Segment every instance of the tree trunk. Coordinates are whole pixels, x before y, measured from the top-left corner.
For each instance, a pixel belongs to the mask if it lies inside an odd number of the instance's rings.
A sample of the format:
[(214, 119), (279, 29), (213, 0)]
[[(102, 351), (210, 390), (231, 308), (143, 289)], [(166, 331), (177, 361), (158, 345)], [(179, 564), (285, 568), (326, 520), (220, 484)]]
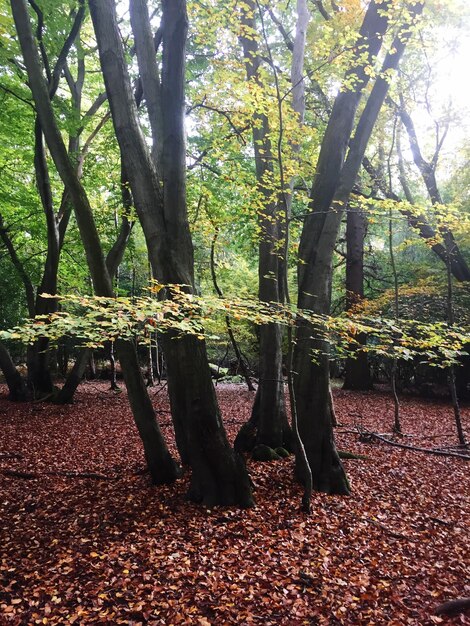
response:
[[(322, 315), (329, 315), (333, 253), (342, 214), (356, 179), (370, 135), (389, 87), (387, 72), (397, 67), (411, 30), (406, 23), (394, 40), (382, 66), (382, 72), (376, 80), (358, 124), (352, 142), (351, 137), (355, 115), (362, 93), (369, 80), (368, 68), (378, 54), (388, 24), (387, 13), (389, 2), (377, 4), (372, 0), (367, 9), (357, 42), (355, 62), (346, 75), (346, 79), (355, 76), (355, 86), (340, 92), (334, 103), (321, 148), (311, 195), (312, 212), (305, 220), (300, 242), (298, 271), (299, 281), (298, 307)], [(335, 447), (329, 405), (329, 344), (324, 338), (325, 329), (321, 325), (313, 326), (300, 319), (298, 326), (294, 358), (294, 385), (298, 408), (299, 429), (313, 473), (314, 488), (330, 493), (349, 493), (349, 486)], [(416, 15), (422, 11), (422, 5), (417, 4), (409, 10)], [(350, 146), (346, 160), (344, 155)]]
[(109, 349), (110, 371), (110, 386), (111, 390), (118, 390), (119, 388), (117, 382), (116, 364), (115, 357), (114, 343), (110, 341), (109, 345)]
[[(163, 49), (161, 95), (162, 126), (161, 149), (155, 149), (155, 154), (161, 154), (162, 172), (157, 172), (138, 123), (137, 113), (112, 0), (90, 0), (90, 9), (97, 38), (101, 64), (112, 113), (115, 131), (120, 146), (139, 218), (146, 238), (153, 274), (162, 284), (177, 283), (189, 290), (194, 289), (193, 268), (193, 250), (186, 210), (185, 146), (184, 125), (185, 48), (187, 26), (186, 5), (184, 0), (163, 0)], [(252, 505), (251, 486), (242, 460), (229, 446), (221, 420), (209, 369), (204, 342), (190, 336), (174, 339), (169, 332), (164, 340), (170, 402), (177, 443), (183, 462), (191, 464), (192, 474), (189, 498), (207, 505), (226, 504)], [(149, 19), (146, 1), (135, 0), (133, 9), (144, 21)], [(149, 46), (148, 31), (140, 28), (134, 32), (137, 46)], [(150, 67), (141, 68), (141, 81), (149, 76)]]
[(90, 358), (91, 349), (85, 348), (80, 351), (71, 370), (68, 374), (65, 383), (55, 396), (53, 401), (58, 404), (65, 404), (72, 403), (76, 390), (83, 378), (87, 364)]
[(30, 398), (29, 396), (26, 382), (16, 368), (6, 347), (0, 342), (0, 369), (2, 370), (9, 392), (8, 399), (14, 401), (24, 401)]
[[(281, 301), (279, 235), (279, 202), (272, 197), (276, 195), (275, 189), (269, 186), (273, 180), (274, 166), (268, 117), (262, 113), (254, 112), (252, 126), (257, 185), (263, 207), (258, 211), (258, 224), (260, 232), (258, 269), (259, 295), (260, 301), (274, 303)], [(250, 422), (257, 425), (256, 443), (266, 445), (272, 448), (288, 445), (286, 439), (290, 438), (288, 422), (282, 419), (286, 415), (283, 388), (284, 384), (282, 372), (282, 329), (278, 323), (263, 324), (259, 330), (259, 383), (255, 405), (257, 414), (252, 414)], [(243, 49), (247, 80), (263, 87), (258, 71), (261, 63), (257, 40), (252, 35), (256, 27), (255, 12), (258, 6), (254, 0), (249, 0), (242, 6), (240, 19), (242, 28), (241, 42)]]
[[(360, 209), (354, 210), (350, 207), (347, 211), (346, 240), (347, 249), (346, 256), (346, 309), (350, 311), (361, 302), (364, 296), (364, 242), (366, 231), (366, 217)], [(351, 390), (370, 390), (372, 386), (372, 380), (366, 352), (357, 347), (354, 351), (354, 355), (346, 359), (345, 378), (343, 388)], [(366, 345), (367, 337), (365, 333), (360, 333), (355, 339), (361, 345)]]
[[(417, 213), (416, 210), (410, 211), (403, 204), (402, 199), (391, 190), (387, 188), (387, 184), (366, 156), (363, 160), (363, 167), (373, 179), (382, 193), (385, 197), (394, 200), (397, 204), (397, 208), (407, 219), (409, 225), (416, 230), (421, 237), (429, 242), (431, 250), (440, 258), (443, 263), (446, 263), (446, 249), (444, 245), (438, 241), (439, 237), (435, 230), (429, 223), (426, 216), (422, 213)], [(451, 232), (449, 231), (453, 241), (453, 252), (451, 268), (452, 273), (455, 279), (459, 281), (470, 281), (470, 271), (466, 262)], [(398, 162), (400, 173), (400, 181), (402, 184), (407, 202), (413, 205), (414, 201), (408, 186), (404, 177), (404, 170), (401, 152), (398, 148), (398, 142), (397, 140)]]
[(154, 484), (162, 484), (171, 483), (182, 474), (179, 468), (171, 456), (166, 445), (159, 427), (148, 391), (140, 369), (135, 345), (130, 341), (116, 340), (116, 347), (122, 369), (124, 379), (128, 393), (129, 400), (137, 428), (142, 441), (148, 468)]
[(333, 494), (349, 494), (349, 485), (343, 467), (335, 446), (332, 426), (331, 405), (329, 399), (329, 344), (325, 341), (311, 339), (312, 329), (305, 324), (299, 323), (297, 330), (297, 347), (300, 342), (308, 343), (311, 349), (316, 351), (314, 356), (311, 351), (295, 350), (294, 357), (294, 372), (295, 394), (299, 424), (299, 431), (307, 456), (312, 473), (313, 481), (313, 488), (317, 491)]
[[(69, 211), (64, 211), (61, 232), (58, 231), (61, 220), (60, 210), (56, 215), (54, 208), (53, 194), (40, 119), (38, 115), (35, 120), (34, 134), (35, 138), (34, 165), (37, 188), (45, 215), (47, 238), (47, 253), (41, 282), (37, 290), (34, 315), (47, 315), (55, 313), (58, 308), (58, 300), (51, 298), (42, 298), (43, 293), (56, 295), (57, 289), (60, 252), (68, 222)], [(43, 336), (28, 349), (28, 383), (33, 391), (34, 397), (48, 395), (53, 392), (51, 369), (51, 356), (49, 352), (49, 338)], [(79, 34), (85, 14), (85, 7), (82, 3), (77, 12), (70, 31), (62, 47), (52, 72), (48, 76), (48, 94), (51, 101), (57, 91), (62, 73), (65, 69), (69, 52)], [(80, 117), (82, 86), (85, 74), (85, 62), (78, 62), (78, 78), (72, 91), (72, 103), (76, 114)], [(78, 156), (79, 139), (77, 134), (69, 138), (69, 154), (73, 160)], [(42, 40), (43, 27), (38, 32), (43, 60), (48, 65), (47, 54)]]
[[(442, 198), (439, 189), (436, 177), (436, 170), (439, 153), (439, 147), (437, 150), (431, 162), (426, 161), (422, 154), (413, 121), (411, 117), (404, 107), (403, 98), (401, 102), (398, 112), (408, 135), (411, 150), (415, 164), (420, 173), (429, 195), (432, 204), (442, 204)], [(466, 281), (470, 280), (470, 269), (459, 249), (451, 231), (443, 224), (438, 231), (443, 240), (445, 251), (445, 263), (449, 262), (451, 266), (451, 272), (459, 281)]]

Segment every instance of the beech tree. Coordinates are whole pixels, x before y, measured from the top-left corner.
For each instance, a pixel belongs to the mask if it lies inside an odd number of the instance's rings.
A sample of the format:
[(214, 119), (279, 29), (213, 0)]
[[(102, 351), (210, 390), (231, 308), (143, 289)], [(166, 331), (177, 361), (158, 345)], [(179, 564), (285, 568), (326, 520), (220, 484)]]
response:
[[(346, 210), (346, 278), (345, 282), (346, 294), (346, 309), (352, 311), (359, 306), (364, 297), (364, 241), (366, 234), (367, 218), (364, 212), (359, 208), (353, 208), (349, 205)], [(354, 355), (346, 358), (344, 388), (352, 390), (366, 390), (372, 388), (372, 380), (366, 351), (358, 347)], [(362, 332), (357, 339), (359, 344), (365, 345), (368, 337)]]
[[(68, 104), (66, 124), (62, 123), (67, 132), (67, 149), (71, 160), (75, 165), (77, 176), (82, 177), (85, 161), (94, 140), (110, 116), (106, 114), (99, 118), (101, 108), (106, 99), (105, 93), (96, 91), (90, 83), (86, 65), (91, 58), (84, 51), (80, 41), (81, 31), (86, 12), (85, 4), (80, 5), (68, 15), (53, 17), (47, 6), (42, 8), (36, 3), (32, 3), (33, 15), (37, 19), (36, 36), (40, 50), (42, 64), (45, 69), (51, 103), (55, 100), (62, 80), (67, 86), (61, 91), (57, 108), (63, 112)], [(53, 314), (57, 309), (57, 300), (53, 298), (42, 298), (43, 293), (55, 295), (58, 291), (59, 267), (73, 209), (66, 189), (58, 185), (57, 177), (47, 153), (40, 122), (36, 114), (34, 104), (28, 103), (34, 116), (24, 115), (25, 127), (33, 116), (30, 130), (34, 138), (32, 165), (37, 193), (33, 201), (40, 202), (43, 211), (46, 248), (41, 275), (37, 282), (28, 267), (16, 238), (15, 228), (9, 226), (16, 214), (0, 215), (0, 236), (12, 263), (23, 285), (29, 317)], [(46, 397), (58, 402), (70, 402), (76, 388), (82, 377), (86, 361), (85, 357), (80, 358), (60, 391), (53, 387), (51, 370), (56, 353), (49, 350), (49, 341), (45, 338), (41, 338), (27, 348), (27, 385), (23, 384), (21, 393), (10, 386), (10, 396), (18, 399)], [(15, 51), (12, 45), (4, 63), (13, 75), (7, 97), (17, 102), (17, 115), (28, 101), (19, 95), (23, 86), (27, 89), (25, 73), (15, 57)], [(131, 223), (123, 213), (118, 237), (110, 249), (108, 257), (111, 273), (115, 273), (114, 267), (120, 263), (131, 231)], [(45, 39), (44, 32), (56, 27), (61, 19), (65, 37), (54, 42), (55, 46)], [(16, 386), (21, 378), (18, 372), (11, 379), (13, 361), (4, 360), (4, 368), (9, 370), (8, 381)], [(19, 182), (25, 189), (24, 194), (27, 198), (28, 178)], [(83, 101), (92, 104), (84, 110)], [(2, 351), (6, 358), (5, 347)]]
[[(106, 265), (92, 210), (86, 193), (78, 177), (76, 170), (64, 143), (53, 112), (48, 87), (43, 75), (36, 41), (33, 35), (26, 0), (12, 0), (11, 6), (18, 36), (39, 121), (55, 165), (67, 191), (74, 209), (96, 295), (113, 297), (112, 283)], [(155, 414), (138, 364), (135, 347), (130, 341), (119, 341), (119, 354), (128, 391), (131, 406), (136, 424), (143, 443), (146, 459), (154, 483), (172, 482), (178, 475), (179, 471), (167, 448), (155, 418)]]
[[(90, 0), (90, 8), (98, 44), (102, 69), (112, 113), (116, 136), (120, 146), (139, 218), (146, 238), (153, 275), (163, 284), (179, 284), (190, 291), (194, 290), (194, 272), (193, 249), (187, 216), (184, 120), (185, 50), (187, 27), (186, 2), (182, 0), (163, 0), (162, 5), (161, 40), (162, 46), (161, 76), (156, 62), (154, 38), (151, 31), (147, 3), (143, 0), (131, 0), (130, 10), (140, 76), (153, 138), (153, 149), (150, 153), (140, 128), (115, 12), (114, 2), (110, 0)], [(229, 445), (221, 419), (210, 374), (204, 341), (192, 336), (177, 338), (168, 333), (163, 337), (168, 376), (168, 386), (174, 427), (178, 448), (183, 462), (192, 468), (189, 498), (205, 504), (237, 504), (247, 506), (252, 503), (250, 484), (242, 458)]]
[[(369, 69), (379, 53), (389, 23), (387, 10), (391, 2), (378, 3), (371, 1), (366, 11), (355, 48), (355, 62), (345, 75), (345, 84), (335, 100), (321, 147), (311, 194), (311, 212), (304, 221), (299, 251), (299, 278), (298, 307), (328, 315), (331, 298), (332, 258), (342, 214), (356, 179), (370, 135), (389, 87), (389, 81), (385, 73), (397, 68), (410, 34), (410, 23), (402, 24), (383, 62), (381, 72), (375, 82), (352, 136), (355, 117), (359, 102), (370, 77)], [(295, 389), (300, 432), (312, 471), (315, 489), (331, 493), (349, 493), (349, 486), (334, 444), (329, 401), (329, 344), (322, 336), (322, 329), (313, 327), (303, 321), (298, 322), (294, 357)], [(422, 10), (422, 3), (409, 6), (409, 19), (413, 20)]]
[[(275, 164), (277, 157), (274, 153), (270, 124), (267, 113), (254, 111), (252, 123), (253, 144), (257, 185), (261, 200), (261, 206), (258, 212), (259, 244), (258, 278), (259, 284), (259, 299), (263, 302), (274, 303), (283, 301), (283, 276), (282, 249), (283, 217), (281, 207), (281, 200), (274, 183)], [(273, 323), (259, 327), (259, 383), (252, 413), (248, 428), (252, 425), (256, 430), (256, 443), (266, 445), (274, 449), (278, 447), (292, 448), (292, 437), (287, 420), (284, 396), (282, 330), (280, 324)], [(255, 1), (249, 0), (240, 10), (241, 36), (246, 74), (248, 84), (263, 89), (260, 68), (262, 57), (258, 42), (256, 16), (259, 7)]]
[[(340, 359), (349, 332), (365, 343), (364, 333), (354, 335), (355, 320), (329, 318), (332, 297), (344, 294), (344, 273), (334, 256), (342, 221), (346, 217), (346, 285), (349, 309), (364, 296), (364, 247), (367, 207), (377, 201), (374, 212), (402, 217), (394, 239), (412, 234), (407, 221), (441, 258), (455, 278), (464, 283), (468, 274), (462, 231), (433, 221), (431, 208), (416, 209), (410, 188), (395, 194), (391, 183), (405, 178), (398, 167), (384, 176), (382, 140), (388, 148), (396, 69), (424, 5), (412, 0), (351, 0), (340, 7), (300, 0), (272, 5), (263, 0), (188, 2), (181, 0), (130, 0), (129, 4), (106, 0), (56, 2), (66, 10), (51, 44), (52, 28), (46, 3), (10, 0), (22, 53), (0, 51), (20, 78), (14, 97), (28, 108), (29, 134), (36, 124), (29, 155), (37, 154), (24, 188), (33, 189), (36, 179), (41, 190), (35, 201), (48, 222), (36, 245), (21, 250), (23, 227), (14, 232), (11, 206), (4, 203), (3, 149), (0, 149), (0, 234), (4, 256), (22, 279), (30, 314), (54, 312), (57, 301), (45, 298), (38, 310), (37, 290), (66, 294), (93, 290), (107, 300), (95, 324), (106, 318), (106, 347), (122, 332), (115, 344), (153, 482), (171, 482), (180, 475), (158, 427), (139, 364), (134, 337), (143, 329), (144, 341), (157, 332), (165, 354), (166, 375), (176, 444), (183, 464), (191, 468), (189, 499), (208, 505), (252, 505), (251, 482), (239, 450), (249, 450), (257, 442), (296, 450), (296, 476), (305, 483), (304, 510), (309, 510), (310, 470), (315, 490), (346, 495), (350, 488), (334, 442), (329, 366), (336, 337)], [(239, 332), (253, 354), (259, 348), (259, 386), (249, 425), (257, 430), (249, 446), (229, 445), (216, 399), (208, 358), (227, 366), (223, 320), (228, 320), (237, 360), (242, 354), (233, 339)], [(127, 289), (113, 289), (113, 280), (134, 220), (132, 242), (139, 241), (142, 282), (154, 277), (152, 306), (159, 298), (163, 307), (181, 306), (186, 317), (168, 331), (171, 315), (138, 310), (141, 294), (132, 277), (130, 310), (120, 297)], [(88, 266), (81, 286), (61, 283), (59, 270), (74, 241), (60, 239), (64, 216), (72, 233), (77, 221)], [(102, 142), (81, 177), (85, 145), (78, 142), (86, 110), (97, 96), (102, 117), (94, 130), (105, 133), (111, 147)], [(31, 372), (38, 372), (35, 388), (51, 389), (52, 381), (46, 368), (48, 339), (40, 332), (28, 338), (38, 343), (30, 352)], [(381, 318), (369, 327), (371, 343), (384, 337), (381, 358), (388, 359), (408, 346), (389, 330), (394, 321)], [(435, 159), (425, 160), (416, 141), (411, 141), (411, 153), (430, 191), (431, 204), (439, 208), (446, 194), (437, 195)], [(109, 230), (110, 212), (95, 201), (101, 184), (106, 205), (112, 179), (114, 199), (122, 192), (123, 221), (114, 246)], [(348, 360), (346, 387), (370, 386), (366, 356), (358, 347), (356, 360)], [(6, 349), (0, 344), (0, 360), (12, 397), (24, 397), (25, 385)], [(70, 400), (81, 378), (89, 353), (84, 351), (57, 397)], [(369, 226), (380, 245), (371, 250), (376, 260), (387, 246), (385, 226)], [(287, 364), (294, 442), (285, 409), (283, 362)], [(83, 50), (92, 68), (92, 99), (83, 81)], [(371, 288), (384, 294), (390, 274), (386, 269)], [(397, 112), (408, 129), (406, 95)], [(77, 302), (63, 298), (63, 320)], [(376, 120), (387, 97), (389, 107), (377, 129)], [(136, 316), (126, 329), (119, 323), (134, 310)], [(396, 253), (400, 279), (406, 252)], [(290, 305), (289, 290), (297, 295), (298, 309)], [(190, 118), (188, 150), (185, 134), (185, 117)], [(89, 178), (90, 169), (97, 167), (101, 175)], [(74, 336), (74, 326), (70, 322), (65, 334)], [(280, 329), (288, 325), (288, 342)], [(395, 153), (391, 137), (389, 162)]]

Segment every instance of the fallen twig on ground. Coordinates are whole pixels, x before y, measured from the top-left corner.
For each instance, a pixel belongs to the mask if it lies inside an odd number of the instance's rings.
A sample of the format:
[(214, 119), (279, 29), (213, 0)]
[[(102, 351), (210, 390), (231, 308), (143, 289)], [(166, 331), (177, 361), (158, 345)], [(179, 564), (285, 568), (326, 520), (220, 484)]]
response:
[(363, 442), (370, 442), (375, 439), (383, 442), (395, 447), (421, 452), (434, 455), (458, 458), (466, 460), (470, 460), (470, 454), (468, 455), (440, 450), (424, 448), (400, 443), (387, 439), (387, 438), (375, 433), (364, 431), (360, 434)]

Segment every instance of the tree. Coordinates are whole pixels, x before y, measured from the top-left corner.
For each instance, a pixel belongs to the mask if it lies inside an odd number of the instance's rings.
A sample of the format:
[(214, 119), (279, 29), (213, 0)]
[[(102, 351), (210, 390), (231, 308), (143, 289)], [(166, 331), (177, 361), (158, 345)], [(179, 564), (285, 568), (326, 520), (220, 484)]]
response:
[[(259, 285), (259, 298), (261, 302), (276, 303), (283, 301), (282, 225), (281, 200), (274, 181), (275, 159), (272, 146), (272, 133), (267, 113), (263, 112), (264, 102), (260, 110), (253, 113), (252, 124), (253, 144), (257, 185), (260, 198), (260, 207), (258, 211), (259, 245), (258, 277)], [(282, 329), (280, 324), (274, 323), (259, 327), (259, 383), (249, 426), (256, 428), (256, 444), (266, 445), (274, 449), (278, 447), (292, 448), (292, 436), (287, 420), (285, 405), (282, 355)], [(240, 9), (240, 19), (241, 31), (240, 40), (242, 44), (248, 88), (264, 90), (260, 72), (262, 57), (258, 44), (256, 18), (257, 4), (254, 0), (250, 0)]]
[[(39, 45), (51, 102), (60, 101), (55, 105), (62, 114), (62, 127), (67, 134), (68, 154), (76, 169), (78, 178), (82, 177), (86, 157), (94, 140), (109, 118), (108, 113), (101, 118), (94, 129), (86, 136), (85, 131), (93, 122), (106, 98), (88, 85), (86, 67), (90, 55), (86, 55), (79, 39), (85, 15), (85, 7), (82, 3), (67, 16), (56, 16), (36, 3), (31, 3), (37, 21), (36, 36)], [(34, 197), (33, 202), (40, 202), (44, 218), (46, 250), (40, 276), (36, 279), (23, 256), (15, 239), (15, 228), (9, 228), (7, 224), (14, 218), (16, 211), (4, 219), (0, 214), (0, 236), (23, 285), (29, 317), (53, 314), (57, 309), (57, 300), (52, 298), (42, 298), (43, 293), (55, 295), (58, 290), (59, 266), (71, 216), (72, 208), (66, 189), (60, 185), (47, 153), (40, 122), (35, 112), (34, 105), (30, 104), (33, 115), (22, 115), (24, 127), (32, 126), (34, 139), (32, 164), (38, 197)], [(28, 392), (34, 397), (52, 397), (58, 401), (71, 401), (76, 385), (81, 377), (75, 377), (76, 369), (59, 394), (54, 393), (51, 375), (52, 357), (47, 338), (40, 338), (27, 349)], [(10, 50), (5, 61), (9, 70), (16, 69), (7, 94), (10, 99), (16, 99), (17, 105), (23, 107), (28, 100), (19, 97), (23, 84), (27, 83), (23, 68), (16, 66), (16, 50)], [(130, 230), (129, 222), (124, 215), (121, 232), (112, 248), (113, 263), (122, 258)], [(65, 32), (64, 39), (58, 38), (53, 43), (44, 39), (47, 26)], [(68, 89), (63, 89), (56, 98), (60, 82), (65, 77)], [(25, 188), (24, 197), (29, 183), (29, 178), (17, 182)], [(84, 100), (92, 103), (86, 111), (82, 112)], [(21, 115), (17, 107), (16, 114)]]
[[(147, 102), (147, 111), (154, 138), (153, 150), (151, 155), (140, 129), (113, 2), (90, 0), (90, 8), (99, 49), (102, 70), (110, 103), (116, 135), (120, 146), (138, 214), (147, 242), (153, 274), (163, 284), (180, 284), (190, 291), (194, 290), (193, 250), (187, 217), (186, 197), (184, 118), (185, 48), (187, 28), (186, 3), (182, 0), (164, 0), (162, 4), (162, 68), (160, 77), (156, 61), (154, 39), (151, 32), (147, 3), (143, 0), (134, 0), (130, 3), (131, 19), (143, 92)], [(189, 464), (192, 470), (189, 498), (205, 504), (236, 504), (248, 506), (252, 503), (250, 484), (243, 461), (229, 446), (220, 416), (207, 360), (205, 342), (193, 336), (176, 339), (168, 333), (163, 339), (168, 376), (168, 385), (173, 421), (177, 443), (183, 462)]]
[[(101, 245), (88, 198), (65, 146), (52, 109), (48, 88), (43, 76), (36, 42), (32, 33), (26, 0), (12, 0), (11, 5), (20, 44), (39, 121), (57, 170), (64, 184), (74, 209), (96, 294), (109, 297), (113, 296), (112, 284), (105, 263)], [(146, 459), (154, 483), (172, 482), (178, 475), (178, 469), (167, 448), (155, 418), (155, 414), (138, 364), (135, 347), (130, 341), (120, 341), (119, 346), (119, 353), (134, 419), (143, 443)]]
[[(389, 23), (387, 10), (390, 6), (389, 2), (378, 4), (372, 1), (367, 8), (355, 48), (354, 65), (346, 72), (344, 88), (335, 99), (322, 144), (311, 193), (311, 212), (304, 221), (299, 250), (299, 281), (298, 306), (322, 314), (328, 314), (331, 300), (332, 257), (342, 214), (356, 179), (372, 129), (388, 90), (389, 82), (385, 73), (396, 68), (401, 57), (410, 34), (409, 23), (403, 24), (393, 42), (358, 122), (354, 136), (351, 140), (355, 115), (362, 94), (369, 80), (370, 74), (368, 70), (379, 52)], [(295, 385), (300, 431), (312, 471), (315, 489), (330, 493), (348, 493), (349, 486), (334, 444), (329, 404), (329, 343), (323, 338), (322, 329), (300, 321), (297, 328), (294, 359)], [(422, 10), (422, 4), (409, 6), (409, 19), (413, 20)]]

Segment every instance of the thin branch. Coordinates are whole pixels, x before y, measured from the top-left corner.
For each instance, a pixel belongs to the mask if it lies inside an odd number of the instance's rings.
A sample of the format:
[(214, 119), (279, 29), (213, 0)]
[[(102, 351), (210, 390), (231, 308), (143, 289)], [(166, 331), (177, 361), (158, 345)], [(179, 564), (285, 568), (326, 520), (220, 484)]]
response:
[(13, 242), (8, 233), (8, 230), (3, 221), (3, 217), (0, 213), (0, 237), (8, 251), (10, 258), (22, 281), (25, 289), (29, 316), (33, 317), (35, 312), (35, 299), (34, 288), (31, 280), (27, 273), (23, 264), (19, 258)]
[(398, 443), (391, 440), (380, 435), (373, 433), (368, 432), (364, 432), (361, 434), (369, 440), (377, 440), (388, 444), (392, 446), (413, 451), (421, 452), (433, 455), (439, 456), (452, 457), (470, 461), (470, 455), (461, 454), (453, 452), (448, 452), (440, 450), (417, 447), (405, 444)]
[(52, 75), (49, 79), (49, 91), (51, 99), (54, 96), (59, 84), (61, 74), (65, 67), (68, 55), (72, 46), (80, 31), (85, 15), (85, 7), (84, 0), (79, 0), (80, 6), (69, 34), (64, 43), (60, 52), (53, 70)]
[(294, 44), (289, 34), (285, 29), (281, 22), (276, 16), (273, 11), (271, 7), (268, 7), (268, 12), (272, 20), (277, 27), (285, 42), (287, 48), (292, 52), (294, 48)]
[(198, 103), (191, 107), (190, 111), (194, 110), (198, 108), (202, 108), (207, 110), (212, 111), (221, 115), (226, 119), (236, 135), (237, 135), (243, 144), (246, 145), (246, 142), (241, 133), (249, 127), (246, 127), (239, 129), (235, 126), (230, 117), (229, 113), (221, 109), (202, 103)]
[[(313, 0), (314, 4), (322, 16), (326, 21), (328, 21), (332, 19), (330, 15), (324, 6), (322, 0)], [(332, 4), (333, 10), (338, 11), (339, 9), (336, 5), (336, 4), (332, 2)]]
[(34, 112), (36, 110), (33, 102), (30, 101), (20, 96), (16, 93), (3, 85), (0, 85), (0, 89), (1, 89), (6, 93), (7, 93), (27, 105), (31, 107)]
[(33, 9), (36, 14), (37, 18), (37, 22), (36, 37), (38, 41), (42, 59), (43, 64), (46, 74), (48, 82), (50, 83), (52, 75), (48, 58), (44, 45), (43, 41), (43, 37), (44, 19), (42, 11), (34, 0), (28, 0), (29, 4)]

